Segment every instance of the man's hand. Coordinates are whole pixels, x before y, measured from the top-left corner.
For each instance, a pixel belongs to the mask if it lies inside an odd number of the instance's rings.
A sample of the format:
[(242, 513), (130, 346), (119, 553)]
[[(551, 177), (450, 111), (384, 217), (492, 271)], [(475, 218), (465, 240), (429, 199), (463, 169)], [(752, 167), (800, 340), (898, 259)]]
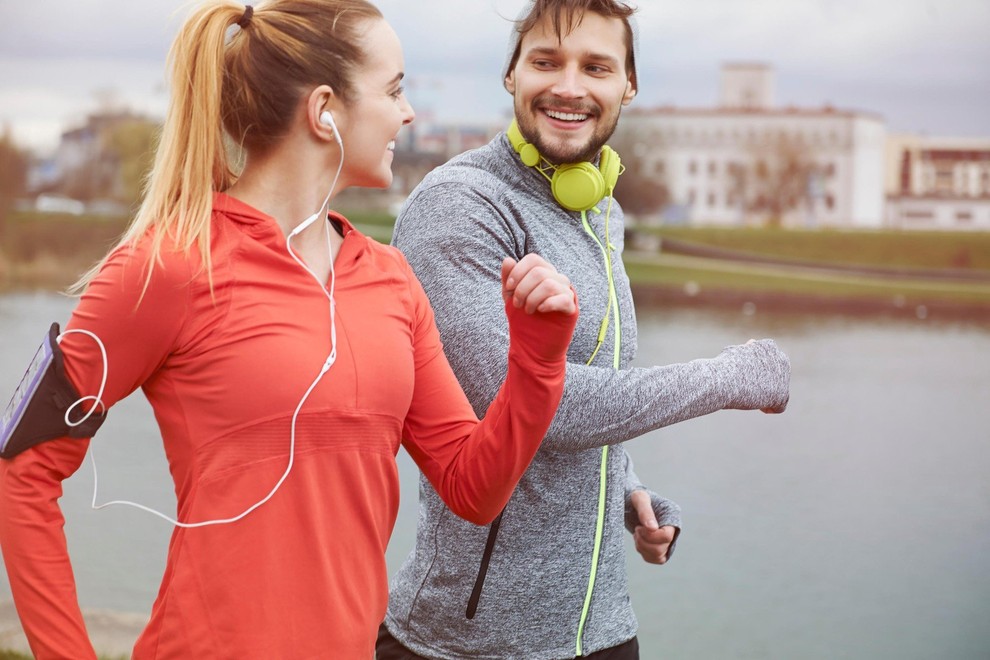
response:
[[(783, 413), (786, 406), (786, 399), (783, 406), (775, 408), (760, 408), (761, 412), (768, 414), (778, 414)], [(772, 340), (764, 340), (769, 342), (774, 347), (775, 351), (780, 353), (786, 361), (786, 355), (784, 355)], [(750, 345), (758, 342), (756, 338), (751, 338), (745, 345)], [(789, 361), (787, 361), (788, 369), (789, 371)]]
[(508, 257), (503, 260), (501, 272), (503, 300), (509, 301), (510, 297), (515, 308), (523, 308), (528, 315), (537, 312), (559, 312), (572, 315), (577, 309), (574, 294), (570, 287), (570, 280), (537, 254), (528, 254), (518, 262)]
[(675, 537), (676, 528), (672, 526), (659, 527), (653, 508), (649, 493), (644, 490), (636, 490), (630, 496), (630, 501), (638, 517), (639, 523), (635, 528), (634, 535), (636, 549), (646, 562), (661, 565), (665, 564), (668, 558), (668, 550)]

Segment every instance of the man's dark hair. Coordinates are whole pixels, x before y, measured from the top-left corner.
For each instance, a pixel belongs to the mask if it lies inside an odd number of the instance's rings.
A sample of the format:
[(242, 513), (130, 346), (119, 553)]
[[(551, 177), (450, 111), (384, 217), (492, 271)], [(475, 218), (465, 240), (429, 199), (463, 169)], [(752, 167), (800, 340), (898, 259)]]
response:
[(627, 55), (625, 65), (634, 87), (638, 89), (634, 57), (633, 34), (629, 19), (636, 10), (623, 2), (612, 0), (535, 0), (530, 8), (529, 13), (519, 19), (516, 24), (517, 39), (515, 49), (505, 73), (511, 72), (514, 68), (520, 53), (522, 37), (548, 17), (550, 24), (559, 41), (563, 40), (571, 31), (581, 23), (586, 12), (591, 12), (607, 18), (617, 18), (622, 20), (624, 26)]

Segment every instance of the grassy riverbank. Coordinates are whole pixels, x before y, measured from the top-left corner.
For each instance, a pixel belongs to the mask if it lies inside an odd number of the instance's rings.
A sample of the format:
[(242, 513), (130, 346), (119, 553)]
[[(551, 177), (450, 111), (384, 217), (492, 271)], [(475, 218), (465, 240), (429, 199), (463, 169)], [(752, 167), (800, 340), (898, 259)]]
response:
[[(22, 652), (14, 650), (6, 650), (0, 649), (0, 660), (33, 660), (34, 656), (27, 652)], [(126, 660), (128, 655), (113, 656), (99, 655), (97, 660)]]
[[(34, 212), (13, 212), (0, 227), (0, 292), (32, 290), (63, 291), (104, 256), (125, 231), (130, 218), (85, 215), (49, 214)], [(353, 212), (344, 214), (365, 233), (383, 242), (389, 242), (394, 217), (386, 213)]]
[(624, 259), (640, 301), (695, 304), (745, 305), (749, 308), (828, 309), (855, 312), (888, 312), (925, 318), (929, 315), (990, 319), (990, 233), (874, 231), (811, 231), (701, 228), (638, 228), (635, 244), (650, 246), (650, 250), (628, 250)]
[[(744, 305), (793, 309), (832, 308), (859, 311), (888, 311), (925, 317), (934, 314), (990, 319), (990, 232), (822, 231), (652, 227), (635, 229), (625, 253), (626, 266), (640, 303)], [(126, 219), (27, 213), (14, 213), (0, 232), (0, 290), (63, 290), (105, 254), (126, 228)], [(347, 217), (364, 232), (384, 243), (390, 239), (393, 219), (388, 213), (348, 212)]]
[(942, 232), (883, 230), (877, 231), (801, 230), (737, 228), (636, 227), (636, 232), (668, 239), (674, 239), (766, 257), (780, 257), (802, 262), (851, 265), (879, 265), (920, 269), (957, 269), (983, 271), (990, 277), (990, 232)]

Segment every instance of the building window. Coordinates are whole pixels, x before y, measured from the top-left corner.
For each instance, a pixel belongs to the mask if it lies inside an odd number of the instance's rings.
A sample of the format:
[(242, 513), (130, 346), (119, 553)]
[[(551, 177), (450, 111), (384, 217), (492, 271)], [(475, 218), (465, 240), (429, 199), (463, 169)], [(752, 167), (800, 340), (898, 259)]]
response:
[(691, 160), (688, 165), (688, 171), (690, 175), (695, 175), (697, 172), (697, 165), (696, 161), (692, 160)]
[(973, 219), (973, 215), (971, 211), (957, 211), (955, 215), (957, 223), (962, 224), (966, 224), (971, 223)]
[(935, 194), (952, 194), (954, 190), (954, 185), (955, 181), (953, 168), (949, 165), (943, 164), (938, 164), (935, 169), (934, 190)]
[(825, 164), (823, 171), (825, 177), (832, 177), (835, 175), (836, 167), (834, 162), (829, 162)]
[(908, 149), (904, 149), (902, 153), (901, 159), (899, 176), (900, 182), (900, 191), (903, 196), (911, 193), (911, 182), (912, 160), (911, 153)]
[(715, 176), (717, 172), (717, 163), (714, 161), (710, 161), (708, 165), (708, 172), (710, 176)]
[(934, 219), (934, 214), (930, 211), (908, 210), (909, 211), (904, 211), (902, 215), (904, 219), (918, 221), (929, 221)]
[(830, 212), (834, 210), (835, 206), (835, 199), (833, 193), (826, 193), (824, 200), (825, 205), (826, 209)]
[(715, 193), (709, 193), (707, 196), (707, 203), (709, 208), (714, 208), (716, 205), (716, 197)]
[(692, 206), (695, 204), (696, 200), (696, 193), (694, 189), (690, 189), (688, 192), (688, 205)]
[(665, 173), (665, 163), (662, 159), (655, 162), (654, 170), (656, 175), (661, 175)]

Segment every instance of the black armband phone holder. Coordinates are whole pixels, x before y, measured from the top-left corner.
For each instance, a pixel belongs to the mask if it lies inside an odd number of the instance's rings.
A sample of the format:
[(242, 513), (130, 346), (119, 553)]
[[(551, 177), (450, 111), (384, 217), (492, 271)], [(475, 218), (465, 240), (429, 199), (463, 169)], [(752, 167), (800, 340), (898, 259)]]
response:
[[(82, 398), (65, 375), (64, 358), (57, 341), (60, 334), (59, 324), (53, 323), (47, 335), (29, 365), (25, 374), (0, 418), (0, 458), (9, 459), (39, 443), (61, 437), (88, 438), (94, 435), (106, 418), (108, 411), (94, 412), (81, 423), (70, 423), (65, 414), (74, 406), (80, 410), (71, 414), (81, 420), (87, 413), (79, 406), (75, 406)], [(103, 405), (97, 402), (92, 405)]]

